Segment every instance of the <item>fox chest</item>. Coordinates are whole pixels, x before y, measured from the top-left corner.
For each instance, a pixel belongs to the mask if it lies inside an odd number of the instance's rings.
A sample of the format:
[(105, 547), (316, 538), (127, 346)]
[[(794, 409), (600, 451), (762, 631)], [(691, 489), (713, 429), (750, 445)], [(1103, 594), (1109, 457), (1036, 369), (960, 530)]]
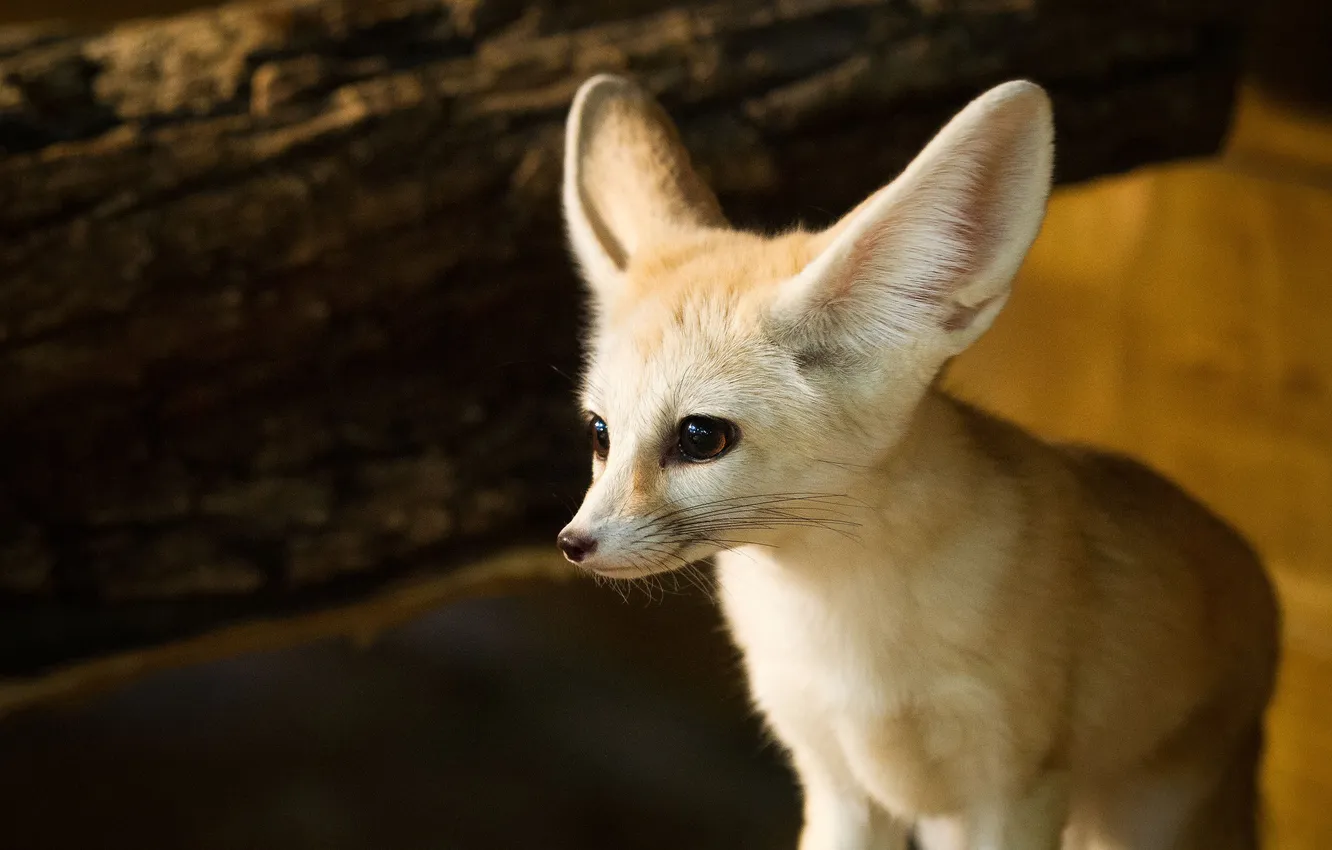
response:
[(932, 645), (909, 613), (861, 591), (828, 597), (808, 590), (748, 581), (740, 568), (730, 575), (723, 564), (722, 601), (733, 636), (743, 653), (751, 694), (773, 730), (792, 753), (797, 772), (815, 771), (853, 781), (887, 808), (905, 816), (949, 812), (960, 807), (978, 760), (987, 760), (992, 741), (1005, 739), (995, 722), (1004, 715), (1001, 696), (946, 648)]

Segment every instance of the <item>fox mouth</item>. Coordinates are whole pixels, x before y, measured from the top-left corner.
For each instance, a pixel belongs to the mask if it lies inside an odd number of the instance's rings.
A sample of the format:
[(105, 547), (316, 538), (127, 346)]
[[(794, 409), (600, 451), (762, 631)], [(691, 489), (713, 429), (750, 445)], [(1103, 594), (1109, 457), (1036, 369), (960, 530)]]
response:
[(715, 599), (717, 589), (714, 578), (700, 563), (716, 550), (702, 551), (692, 558), (689, 551), (698, 545), (690, 542), (658, 550), (646, 549), (613, 559), (607, 558), (605, 563), (582, 563), (578, 566), (587, 572), (597, 583), (610, 588), (627, 602), (634, 589), (642, 590), (650, 601), (659, 599), (664, 601), (666, 595), (697, 592), (710, 599)]
[(587, 571), (606, 578), (633, 579), (670, 571), (679, 567), (654, 565), (648, 566), (606, 565), (608, 566), (590, 566), (584, 567)]
[(691, 566), (706, 555), (701, 555), (697, 558), (688, 558), (685, 554), (687, 550), (694, 548), (693, 542), (668, 547), (653, 547), (629, 553), (623, 557), (607, 558), (604, 563), (591, 562), (579, 565), (590, 573), (607, 578), (631, 580), (670, 572)]
[(864, 504), (840, 495), (821, 493), (780, 493), (734, 497), (685, 506), (668, 504), (640, 519), (629, 528), (610, 537), (610, 544), (568, 526), (558, 540), (568, 559), (591, 574), (607, 578), (628, 580), (695, 568), (695, 564), (719, 552), (753, 546), (773, 545), (764, 536), (795, 530), (824, 530), (853, 540), (858, 523), (847, 512)]
[(645, 578), (656, 585), (656, 577), (676, 574), (683, 577), (685, 582), (700, 587), (710, 586), (711, 582), (701, 570), (700, 564), (716, 553), (720, 548), (706, 539), (676, 537), (670, 540), (650, 539), (636, 542), (619, 551), (600, 553), (576, 563), (579, 568), (595, 578), (629, 583)]

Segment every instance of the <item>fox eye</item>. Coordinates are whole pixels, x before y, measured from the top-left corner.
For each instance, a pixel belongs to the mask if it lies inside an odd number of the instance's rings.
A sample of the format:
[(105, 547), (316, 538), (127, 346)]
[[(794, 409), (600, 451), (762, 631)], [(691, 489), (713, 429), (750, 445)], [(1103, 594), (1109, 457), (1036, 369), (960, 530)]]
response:
[(718, 458), (733, 446), (738, 437), (735, 425), (725, 420), (702, 416), (691, 416), (682, 420), (679, 431), (678, 447), (681, 455), (690, 461), (701, 462)]
[(588, 426), (589, 436), (593, 452), (596, 457), (602, 460), (607, 458), (610, 447), (610, 438), (608, 426), (599, 416), (593, 415), (589, 419)]

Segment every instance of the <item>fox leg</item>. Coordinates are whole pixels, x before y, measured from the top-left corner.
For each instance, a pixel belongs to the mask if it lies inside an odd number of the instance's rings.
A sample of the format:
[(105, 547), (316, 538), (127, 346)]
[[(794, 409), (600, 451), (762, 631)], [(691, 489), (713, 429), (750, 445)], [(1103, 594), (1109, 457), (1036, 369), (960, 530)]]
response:
[(918, 841), (925, 850), (1059, 850), (1069, 811), (1069, 788), (1067, 778), (1064, 774), (1049, 774), (1040, 778), (1023, 797), (976, 807), (973, 811), (957, 816), (930, 818), (922, 821), (917, 830)]
[(804, 822), (798, 850), (906, 850), (909, 830), (869, 796), (842, 766), (827, 763), (812, 752), (792, 748), (792, 757), (803, 789), (804, 805)]

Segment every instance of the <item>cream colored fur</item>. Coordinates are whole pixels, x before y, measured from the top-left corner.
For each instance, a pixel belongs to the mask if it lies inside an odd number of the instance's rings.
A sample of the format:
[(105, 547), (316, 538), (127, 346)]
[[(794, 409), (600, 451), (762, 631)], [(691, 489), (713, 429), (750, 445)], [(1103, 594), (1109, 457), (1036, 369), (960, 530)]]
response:
[[(602, 75), (581, 87), (568, 122), (564, 201), (571, 242), (593, 295), (595, 311), (583, 403), (609, 426), (611, 448), (568, 530), (597, 540), (583, 566), (610, 577), (639, 577), (716, 555), (724, 611), (743, 656), (755, 703), (790, 754), (806, 796), (802, 850), (900, 848), (912, 824), (927, 847), (999, 850), (1066, 848), (1220, 850), (1257, 846), (1255, 773), (1276, 658), (1277, 612), (1256, 555), (1237, 534), (1174, 486), (1133, 461), (1041, 441), (939, 392), (937, 373), (990, 325), (1041, 222), (1051, 178), (1053, 132), (1049, 99), (1033, 83), (1012, 82), (984, 94), (949, 123), (904, 173), (827, 231), (763, 236), (731, 230), (660, 108), (629, 81)], [(740, 429), (733, 450), (708, 463), (690, 463), (673, 454), (680, 420), (693, 414), (724, 418)]]

